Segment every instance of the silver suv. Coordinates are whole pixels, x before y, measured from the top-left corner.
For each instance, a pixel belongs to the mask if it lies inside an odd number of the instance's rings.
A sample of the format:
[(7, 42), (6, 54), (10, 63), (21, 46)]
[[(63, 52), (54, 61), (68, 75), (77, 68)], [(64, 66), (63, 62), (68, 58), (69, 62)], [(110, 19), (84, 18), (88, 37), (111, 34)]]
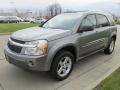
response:
[(71, 72), (73, 68), (74, 63), (87, 56), (95, 53), (99, 51), (104, 50), (105, 55), (106, 54), (111, 54), (114, 50), (116, 38), (117, 30), (117, 28), (111, 15), (106, 13), (94, 12), (79, 12), (75, 13), (66, 13), (56, 16), (48, 21), (42, 25), (38, 27), (35, 27), (22, 30), (13, 33), (9, 39), (4, 51), (5, 51), (6, 60), (10, 63), (20, 67), (24, 69), (26, 69), (34, 71), (50, 71), (51, 74), (58, 80), (63, 80), (68, 77)]

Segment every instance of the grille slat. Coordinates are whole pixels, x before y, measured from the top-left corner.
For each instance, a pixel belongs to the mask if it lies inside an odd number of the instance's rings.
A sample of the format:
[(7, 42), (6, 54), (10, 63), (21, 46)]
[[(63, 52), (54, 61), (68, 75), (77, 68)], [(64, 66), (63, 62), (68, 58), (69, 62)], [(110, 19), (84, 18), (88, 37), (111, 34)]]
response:
[[(11, 42), (8, 42), (8, 46), (10, 50), (17, 53), (21, 53), (22, 47), (18, 46), (16, 46), (9, 43)], [(17, 43), (24, 44), (26, 43), (23, 41), (18, 40), (11, 38), (11, 40)]]

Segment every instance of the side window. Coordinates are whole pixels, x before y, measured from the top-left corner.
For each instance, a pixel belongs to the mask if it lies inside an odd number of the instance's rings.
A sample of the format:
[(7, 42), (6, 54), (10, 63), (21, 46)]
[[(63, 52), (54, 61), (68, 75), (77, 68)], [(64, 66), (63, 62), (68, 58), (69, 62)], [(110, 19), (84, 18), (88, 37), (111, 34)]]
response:
[(85, 27), (91, 27), (95, 28), (96, 26), (96, 20), (95, 15), (89, 15), (85, 18), (84, 18), (80, 27), (81, 29)]
[(105, 27), (110, 25), (108, 19), (107, 20), (106, 16), (102, 15), (97, 15), (96, 18), (97, 16), (97, 21), (98, 27)]

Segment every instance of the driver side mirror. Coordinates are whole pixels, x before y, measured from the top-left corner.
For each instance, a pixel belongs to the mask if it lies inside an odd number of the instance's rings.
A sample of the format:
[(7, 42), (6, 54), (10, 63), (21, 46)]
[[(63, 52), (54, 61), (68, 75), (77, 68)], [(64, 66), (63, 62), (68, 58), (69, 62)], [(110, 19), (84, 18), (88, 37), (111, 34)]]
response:
[(42, 27), (45, 23), (46, 22), (42, 22), (39, 26), (40, 27)]
[(92, 26), (82, 26), (79, 31), (81, 32), (90, 31), (94, 30), (94, 27)]
[(43, 27), (43, 25), (49, 20), (44, 21), (46, 22), (41, 22), (41, 25), (40, 23), (39, 27)]

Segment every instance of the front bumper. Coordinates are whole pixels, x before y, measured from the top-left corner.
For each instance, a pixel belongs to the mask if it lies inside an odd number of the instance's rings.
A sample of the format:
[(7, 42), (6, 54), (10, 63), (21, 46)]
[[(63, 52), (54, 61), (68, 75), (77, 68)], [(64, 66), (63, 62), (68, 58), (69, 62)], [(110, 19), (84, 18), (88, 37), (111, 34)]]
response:
[(47, 55), (45, 56), (31, 56), (18, 54), (11, 51), (8, 47), (7, 45), (4, 50), (5, 55), (6, 59), (9, 63), (13, 64), (21, 68), (22, 68), (34, 71), (48, 71), (49, 70), (48, 65), (47, 59)]

